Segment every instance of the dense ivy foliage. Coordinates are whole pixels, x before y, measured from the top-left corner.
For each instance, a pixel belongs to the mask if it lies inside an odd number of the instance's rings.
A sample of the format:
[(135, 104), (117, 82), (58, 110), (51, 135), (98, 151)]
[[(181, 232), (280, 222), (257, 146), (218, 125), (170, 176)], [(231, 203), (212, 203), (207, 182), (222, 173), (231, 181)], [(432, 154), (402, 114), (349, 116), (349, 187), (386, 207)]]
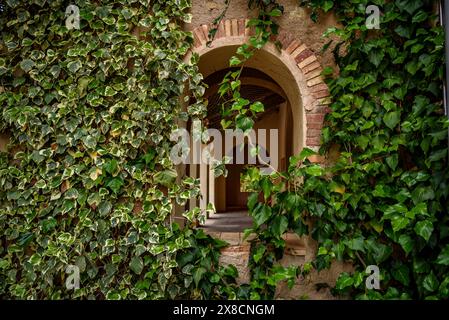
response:
[[(194, 39), (180, 27), (190, 20), (188, 0), (92, 1), (73, 1), (80, 8), (81, 22), (79, 31), (65, 28), (67, 0), (6, 0), (0, 15), (0, 77), (0, 130), (11, 135), (10, 149), (0, 157), (0, 296), (10, 298), (106, 298), (110, 299), (201, 298), (271, 298), (280, 279), (293, 284), (298, 275), (305, 275), (313, 268), (323, 270), (335, 259), (353, 262), (356, 271), (340, 275), (334, 292), (358, 298), (449, 298), (449, 180), (447, 138), (449, 123), (443, 115), (442, 98), (444, 36), (441, 28), (431, 24), (435, 19), (432, 2), (417, 0), (375, 1), (352, 0), (342, 1), (304, 0), (299, 3), (312, 9), (312, 18), (318, 21), (322, 11), (334, 10), (343, 28), (330, 30), (343, 41), (333, 47), (339, 71), (329, 82), (333, 101), (323, 134), (322, 154), (334, 155), (334, 162), (326, 167), (308, 162), (307, 157), (314, 153), (307, 149), (290, 159), (289, 170), (262, 176), (258, 168), (248, 168), (247, 180), (264, 195), (261, 203), (256, 193), (249, 198), (248, 206), (255, 222), (251, 232), (256, 234), (250, 262), (251, 284), (235, 287), (236, 269), (218, 267), (219, 248), (225, 244), (193, 228), (202, 213), (197, 208), (183, 214), (188, 225), (181, 229), (173, 219), (174, 208), (199, 195), (199, 180), (178, 176), (169, 156), (171, 132), (182, 121), (204, 117), (206, 108), (195, 56), (188, 64), (183, 60)], [(276, 18), (284, 9), (274, 0), (249, 0), (249, 6), (260, 10), (257, 18), (250, 21), (257, 33), (231, 59), (230, 66), (241, 66), (277, 32)], [(226, 75), (219, 92), (231, 98), (223, 108), (223, 126), (251, 129), (254, 115), (264, 110), (260, 103), (251, 104), (240, 97), (240, 71)], [(284, 234), (289, 231), (312, 236), (320, 244), (315, 262), (285, 269), (277, 264), (285, 249)], [(379, 290), (365, 290), (365, 266), (378, 265), (382, 275)], [(374, 2), (383, 13), (379, 30), (367, 30), (365, 8)], [(77, 265), (81, 272), (80, 289), (71, 291), (65, 287), (67, 265)], [(191, 105), (184, 110), (181, 98), (187, 91)]]
[[(334, 10), (343, 28), (331, 28), (326, 34), (336, 34), (341, 41), (333, 47), (339, 73), (329, 81), (333, 101), (323, 133), (323, 146), (319, 153), (329, 156), (331, 163), (326, 166), (310, 163), (308, 157), (316, 153), (307, 149), (290, 159), (289, 171), (263, 176), (258, 168), (248, 168), (246, 180), (252, 183), (251, 188), (260, 190), (264, 196), (264, 202), (259, 202), (257, 192), (250, 197), (248, 206), (254, 219), (254, 227), (247, 232), (256, 234), (251, 263), (252, 276), (251, 297), (272, 298), (278, 280), (288, 280), (291, 285), (298, 274), (307, 275), (313, 267), (319, 271), (329, 267), (335, 259), (349, 261), (355, 266), (354, 273), (341, 273), (333, 293), (364, 299), (449, 299), (449, 220), (448, 119), (443, 115), (442, 94), (444, 63), (444, 36), (442, 28), (435, 25), (436, 17), (434, 3), (430, 1), (333, 1), (312, 0), (299, 3), (312, 9), (311, 19), (318, 22), (320, 13)], [(312, 236), (319, 244), (315, 260), (300, 267), (283, 268), (276, 263), (283, 255), (285, 244), (282, 236), (289, 231)], [(366, 26), (366, 7), (374, 2), (383, 13), (379, 30), (368, 30)], [(379, 266), (381, 290), (368, 289), (365, 284), (366, 266)], [(233, 82), (226, 77), (222, 87), (231, 86)], [(327, 68), (322, 75), (330, 76), (334, 70)], [(239, 113), (235, 119), (235, 126), (239, 127)], [(324, 48), (330, 48), (331, 40)]]
[[(314, 265), (318, 270), (325, 268), (335, 259), (351, 261), (356, 269), (352, 274), (342, 273), (336, 283), (335, 293), (370, 299), (414, 298), (418, 299), (449, 299), (449, 204), (448, 121), (444, 114), (442, 95), (444, 67), (444, 34), (442, 28), (435, 25), (436, 13), (433, 1), (410, 0), (382, 1), (333, 1), (311, 0), (300, 2), (313, 10), (312, 16), (319, 20), (320, 8), (325, 11), (334, 10), (343, 28), (333, 28), (327, 33), (336, 34), (342, 41), (334, 49), (339, 72), (329, 83), (333, 101), (323, 133), (322, 154), (338, 155), (331, 166), (324, 167), (307, 163), (308, 150), (292, 159), (286, 176), (290, 192), (274, 193), (276, 214), (270, 216), (273, 221), (286, 211), (286, 221), (298, 221), (298, 233), (307, 233), (299, 221), (310, 222), (311, 228), (307, 231), (320, 245)], [(369, 265), (377, 265), (381, 271), (380, 290), (368, 290), (365, 285), (365, 268)], [(368, 30), (365, 24), (366, 18), (365, 8), (371, 4), (378, 5), (381, 12), (380, 29)], [(265, 215), (265, 206), (253, 209), (256, 217)], [(304, 183), (293, 184), (299, 176)], [(284, 222), (280, 231), (291, 225)], [(266, 188), (269, 195), (272, 188)]]
[[(225, 286), (226, 280), (232, 284), (237, 271), (232, 267), (225, 269), (218, 266), (219, 249), (224, 244), (193, 228), (200, 211), (186, 212), (187, 226), (182, 229), (172, 218), (174, 207), (199, 196), (199, 181), (178, 176), (168, 154), (172, 144), (169, 137), (179, 120), (204, 117), (205, 106), (201, 98), (204, 91), (196, 65), (196, 57), (187, 63), (183, 60), (193, 41), (192, 35), (182, 30), (182, 23), (190, 21), (190, 2), (185, 0), (137, 1), (88, 1), (7, 0), (0, 16), (0, 83), (1, 130), (10, 135), (11, 142), (8, 152), (0, 154), (0, 296), (11, 298), (82, 298), (133, 299), (226, 297), (233, 285)], [(67, 291), (65, 284), (67, 265), (78, 266), (81, 274), (80, 289)], [(80, 8), (80, 29), (67, 30), (65, 11), (70, 3)], [(183, 111), (181, 97), (187, 90), (196, 102)]]

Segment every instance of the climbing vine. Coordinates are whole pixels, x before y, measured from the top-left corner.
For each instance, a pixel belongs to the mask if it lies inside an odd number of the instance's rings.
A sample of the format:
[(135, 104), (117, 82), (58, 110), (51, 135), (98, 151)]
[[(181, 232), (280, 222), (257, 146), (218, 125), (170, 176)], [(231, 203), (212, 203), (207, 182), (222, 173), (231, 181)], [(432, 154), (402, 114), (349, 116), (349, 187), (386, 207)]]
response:
[[(201, 212), (194, 210), (183, 213), (187, 225), (182, 229), (173, 216), (175, 206), (183, 206), (187, 199), (199, 197), (199, 182), (193, 179), (178, 176), (169, 156), (171, 131), (177, 128), (177, 121), (203, 117), (206, 108), (202, 98), (204, 90), (194, 57), (188, 63), (183, 60), (193, 42), (192, 35), (181, 28), (182, 22), (190, 22), (189, 1), (100, 1), (7, 0), (2, 4), (0, 16), (0, 107), (0, 129), (10, 136), (9, 150), (0, 154), (0, 296), (8, 298), (74, 298), (93, 299), (224, 298), (232, 293), (236, 269), (218, 267), (219, 249), (225, 244), (208, 236), (193, 227)], [(79, 30), (66, 27), (66, 7), (75, 4), (79, 9)], [(80, 274), (79, 289), (71, 290), (66, 287), (67, 266), (77, 267)], [(186, 91), (196, 100), (184, 111), (179, 97)]]
[[(342, 27), (328, 31), (343, 41), (333, 46), (338, 70), (325, 69), (333, 100), (323, 133), (321, 154), (334, 159), (328, 166), (309, 163), (308, 157), (315, 153), (307, 149), (292, 158), (287, 171), (264, 175), (255, 167), (246, 172), (252, 188), (260, 190), (265, 201), (259, 202), (257, 192), (250, 196), (248, 206), (255, 223), (250, 233), (255, 233), (250, 264), (252, 275), (250, 284), (235, 286), (236, 269), (218, 265), (219, 249), (226, 244), (194, 228), (203, 213), (195, 208), (184, 213), (185, 227), (181, 228), (174, 215), (175, 208), (200, 195), (198, 180), (179, 176), (169, 156), (171, 147), (170, 132), (178, 127), (178, 120), (203, 119), (207, 108), (202, 98), (204, 89), (195, 54), (189, 62), (183, 61), (194, 40), (190, 33), (183, 31), (180, 24), (190, 21), (190, 1), (88, 1), (6, 0), (0, 7), (0, 107), (0, 130), (10, 136), (8, 151), (0, 153), (0, 296), (8, 298), (98, 298), (115, 299), (199, 298), (272, 298), (279, 280), (287, 280), (291, 286), (299, 275), (329, 267), (335, 259), (353, 262), (355, 272), (341, 274), (333, 292), (368, 299), (409, 298), (449, 298), (448, 152), (447, 147), (448, 120), (443, 116), (442, 96), (444, 35), (442, 28), (433, 24), (436, 18), (432, 2), (419, 0), (373, 1), (382, 11), (380, 30), (368, 30), (365, 25), (367, 1), (299, 1), (310, 9), (312, 19), (318, 21), (322, 12), (334, 11)], [(230, 61), (230, 67), (240, 67), (278, 31), (276, 19), (284, 10), (275, 0), (249, 0), (248, 5), (260, 14), (248, 24), (255, 32)], [(224, 129), (232, 126), (246, 131), (252, 127), (256, 114), (264, 110), (263, 105), (240, 98), (240, 70), (228, 73), (220, 86), (220, 95), (228, 98), (222, 108)], [(289, 231), (312, 236), (319, 244), (315, 262), (285, 269), (277, 264), (285, 249), (283, 235)], [(381, 290), (367, 290), (364, 282), (367, 265), (377, 265), (381, 272)], [(70, 3), (80, 8), (80, 29), (67, 29), (65, 10)], [(65, 285), (68, 264), (80, 269), (80, 289), (68, 290)], [(179, 98), (188, 92), (190, 105), (185, 108)]]
[[(308, 172), (310, 166), (299, 169), (305, 181), (299, 192), (307, 218), (313, 220), (312, 235), (320, 244), (315, 265), (318, 269), (326, 268), (334, 258), (352, 261), (357, 269), (353, 273), (341, 273), (334, 292), (359, 298), (378, 299), (447, 299), (449, 295), (449, 218), (448, 121), (444, 114), (442, 95), (444, 67), (444, 30), (435, 24), (437, 17), (433, 1), (372, 1), (382, 12), (379, 29), (368, 30), (365, 24), (365, 8), (372, 3), (365, 1), (300, 1), (315, 11), (333, 9), (343, 27), (330, 30), (344, 41), (345, 50), (341, 50), (339, 43), (334, 50), (340, 73), (328, 81), (334, 101), (327, 119), (328, 126), (323, 130), (323, 153), (338, 148), (338, 158), (332, 166)], [(369, 265), (378, 266), (381, 273), (380, 290), (368, 290), (365, 285), (365, 268)]]
[[(374, 1), (382, 13), (379, 30), (370, 30), (365, 26), (367, 1), (312, 1), (301, 1), (300, 5), (310, 7), (312, 20), (318, 20), (322, 12), (334, 11), (343, 27), (330, 29), (326, 35), (335, 34), (342, 41), (333, 46), (338, 69), (334, 76), (331, 67), (325, 70), (333, 101), (323, 129), (321, 155), (327, 156), (330, 163), (325, 166), (311, 163), (307, 159), (316, 152), (306, 149), (291, 159), (287, 172), (263, 176), (256, 167), (249, 170), (249, 180), (264, 194), (264, 202), (258, 202), (258, 193), (250, 197), (248, 206), (254, 219), (253, 229), (259, 241), (252, 257), (253, 280), (251, 284), (262, 297), (272, 296), (268, 275), (274, 270), (280, 279), (287, 274), (308, 273), (312, 267), (319, 271), (329, 267), (334, 260), (350, 261), (356, 270), (351, 273), (341, 273), (333, 293), (363, 299), (444, 299), (449, 297), (449, 224), (447, 212), (449, 207), (448, 134), (449, 121), (444, 115), (442, 96), (444, 57), (444, 37), (442, 28), (435, 25), (436, 16), (432, 1)], [(282, 256), (284, 243), (281, 236), (289, 230), (301, 235), (310, 235), (319, 243), (315, 261), (295, 271), (274, 266), (274, 262)], [(380, 289), (367, 289), (365, 267), (374, 265), (380, 269)]]

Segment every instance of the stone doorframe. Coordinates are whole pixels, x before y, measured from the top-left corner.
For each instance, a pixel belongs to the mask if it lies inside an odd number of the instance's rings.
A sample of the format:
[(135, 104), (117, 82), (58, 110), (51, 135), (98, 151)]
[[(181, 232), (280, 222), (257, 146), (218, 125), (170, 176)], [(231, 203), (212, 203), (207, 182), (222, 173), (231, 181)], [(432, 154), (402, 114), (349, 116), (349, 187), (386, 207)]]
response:
[[(293, 116), (293, 125), (298, 132), (293, 131), (293, 152), (298, 153), (304, 146), (317, 151), (319, 147), (325, 114), (329, 112), (330, 96), (329, 90), (321, 75), (323, 69), (316, 56), (300, 39), (295, 39), (288, 31), (280, 29), (278, 36), (273, 38), (259, 53), (263, 56), (257, 61), (253, 62), (249, 61), (246, 65), (260, 70), (272, 77), (285, 92), (291, 105)], [(208, 53), (221, 48), (230, 47), (237, 47), (248, 42), (249, 37), (254, 35), (254, 29), (246, 27), (249, 19), (228, 19), (220, 22), (214, 41), (207, 47), (208, 32), (213, 26), (206, 23), (193, 29), (194, 45), (192, 52), (197, 54), (201, 57), (206, 57)], [(202, 71), (205, 77), (218, 70), (220, 66), (215, 66), (210, 63)], [(322, 157), (310, 157), (311, 162), (323, 162)], [(278, 41), (283, 48), (280, 50), (273, 44)], [(229, 67), (223, 64), (222, 68)]]

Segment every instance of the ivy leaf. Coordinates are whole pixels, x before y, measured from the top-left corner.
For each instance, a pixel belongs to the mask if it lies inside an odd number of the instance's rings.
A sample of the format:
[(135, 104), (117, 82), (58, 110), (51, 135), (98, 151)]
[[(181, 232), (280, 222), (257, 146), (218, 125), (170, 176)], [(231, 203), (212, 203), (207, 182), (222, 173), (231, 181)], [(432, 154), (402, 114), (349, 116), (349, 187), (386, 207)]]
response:
[(272, 212), (271, 207), (268, 206), (264, 204), (261, 204), (255, 208), (255, 211), (253, 212), (254, 220), (256, 224), (257, 227), (259, 227), (265, 223), (270, 217)]
[(421, 236), (421, 237), (427, 241), (429, 240), (434, 228), (432, 222), (428, 220), (424, 220), (424, 221), (417, 222), (414, 229), (417, 235)]
[(438, 256), (436, 260), (436, 263), (442, 265), (449, 266), (449, 245), (446, 245), (446, 247), (442, 249), (442, 250)]
[(410, 221), (408, 218), (398, 215), (396, 215), (392, 217), (391, 222), (393, 229), (394, 233), (395, 232), (399, 231), (407, 227)]
[(395, 3), (396, 5), (400, 10), (408, 12), (411, 16), (417, 9), (421, 8), (423, 4), (421, 0), (396, 0)]
[(437, 291), (438, 285), (439, 285), (438, 280), (433, 271), (431, 273), (426, 276), (423, 280), (422, 284), (424, 289), (429, 292), (434, 292), (436, 289)]
[(408, 286), (410, 282), (410, 277), (409, 273), (410, 273), (408, 268), (406, 265), (402, 265), (397, 268), (394, 268), (392, 271), (393, 278), (402, 283), (403, 285)]
[(339, 277), (336, 282), (336, 289), (338, 290), (342, 290), (348, 287), (353, 285), (354, 281), (354, 280), (348, 273), (344, 272)]
[(112, 179), (105, 185), (108, 187), (115, 193), (117, 194), (122, 186), (124, 185), (124, 183), (123, 179), (119, 177), (116, 177)]
[(378, 67), (382, 61), (384, 57), (384, 53), (383, 51), (375, 50), (371, 50), (368, 56), (369, 61), (376, 67)]
[(258, 263), (262, 258), (266, 250), (266, 247), (262, 245), (258, 247), (253, 255), (253, 259), (255, 263)]
[(118, 92), (116, 91), (112, 88), (113, 87), (108, 86), (105, 89), (104, 95), (109, 97), (113, 96)]
[(70, 72), (75, 73), (82, 67), (82, 63), (78, 60), (74, 61), (70, 61), (72, 62), (68, 63), (67, 67)]
[(129, 265), (132, 271), (137, 274), (141, 274), (142, 271), (144, 266), (143, 261), (140, 257), (133, 257)]
[(193, 272), (193, 279), (196, 286), (197, 288), (201, 280), (203, 276), (207, 271), (204, 267), (198, 267), (200, 268), (196, 268)]
[(168, 170), (164, 170), (159, 172), (154, 175), (154, 182), (158, 184), (160, 184), (166, 187), (171, 187), (174, 182), (177, 176), (177, 174), (176, 170), (172, 169)]
[(383, 120), (386, 125), (391, 129), (394, 129), (399, 122), (400, 120), (400, 112), (396, 111), (391, 111), (393, 112), (388, 112), (388, 113), (384, 115)]
[(403, 234), (399, 236), (398, 242), (406, 253), (408, 255), (412, 250), (414, 245), (414, 241), (409, 235)]
[(230, 67), (237, 66), (241, 64), (242, 62), (238, 57), (234, 56), (230, 59)]
[(270, 225), (271, 229), (272, 229), (274, 234), (278, 236), (282, 236), (284, 234), (288, 227), (288, 220), (286, 216), (282, 215), (281, 216), (277, 216)]
[(265, 111), (264, 110), (264, 105), (260, 102), (258, 101), (254, 103), (250, 106), (250, 108), (252, 111), (257, 113)]
[(310, 175), (313, 176), (322, 176), (323, 172), (323, 168), (319, 165), (312, 165), (307, 167), (306, 166), (305, 172)]
[(236, 127), (241, 130), (245, 133), (249, 131), (253, 128), (254, 122), (251, 118), (244, 116), (238, 116), (236, 119)]
[(20, 62), (20, 66), (23, 71), (28, 72), (35, 66), (35, 62), (33, 60), (29, 59), (25, 59)]
[(329, 0), (325, 0), (323, 5), (322, 8), (324, 12), (328, 12), (334, 5), (334, 2)]

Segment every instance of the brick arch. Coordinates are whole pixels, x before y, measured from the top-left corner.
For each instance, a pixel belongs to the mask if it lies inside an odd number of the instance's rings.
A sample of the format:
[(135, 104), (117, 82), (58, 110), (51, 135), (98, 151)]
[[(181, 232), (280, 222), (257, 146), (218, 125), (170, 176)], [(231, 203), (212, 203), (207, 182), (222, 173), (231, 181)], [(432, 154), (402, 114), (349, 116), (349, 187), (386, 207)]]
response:
[[(286, 30), (280, 29), (279, 34), (271, 39), (272, 44), (277, 41), (281, 44), (282, 58), (289, 60), (290, 65), (294, 64), (301, 75), (297, 81), (301, 83), (300, 94), (302, 98), (307, 97), (307, 101), (303, 101), (305, 128), (305, 146), (316, 150), (320, 147), (321, 130), (323, 126), (325, 114), (329, 112), (330, 96), (328, 87), (321, 76), (322, 67), (313, 51), (306, 46), (301, 40), (297, 39)], [(254, 27), (247, 27), (248, 19), (229, 19), (220, 22), (215, 38), (210, 47), (214, 48), (214, 42), (226, 43), (228, 39), (230, 43), (245, 43), (250, 36), (254, 35)], [(201, 54), (206, 48), (209, 30), (212, 28), (212, 24), (204, 24), (193, 29), (194, 45), (192, 51)]]

